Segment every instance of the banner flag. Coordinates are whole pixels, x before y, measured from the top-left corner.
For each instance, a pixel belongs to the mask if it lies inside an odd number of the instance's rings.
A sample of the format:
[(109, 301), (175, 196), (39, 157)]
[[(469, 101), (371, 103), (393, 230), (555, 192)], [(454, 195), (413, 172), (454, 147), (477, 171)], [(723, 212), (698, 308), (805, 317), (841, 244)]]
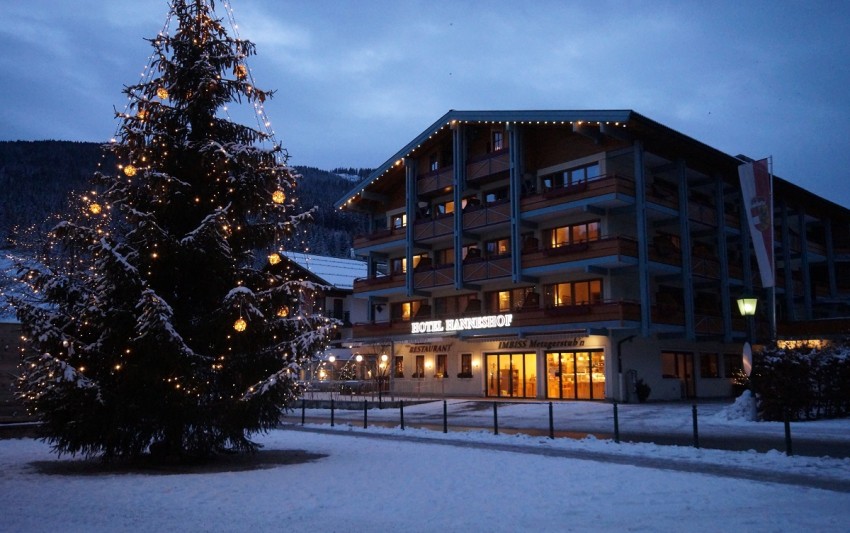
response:
[(745, 211), (761, 276), (762, 286), (766, 288), (775, 286), (774, 273), (774, 238), (772, 182), (767, 159), (743, 164), (738, 167)]

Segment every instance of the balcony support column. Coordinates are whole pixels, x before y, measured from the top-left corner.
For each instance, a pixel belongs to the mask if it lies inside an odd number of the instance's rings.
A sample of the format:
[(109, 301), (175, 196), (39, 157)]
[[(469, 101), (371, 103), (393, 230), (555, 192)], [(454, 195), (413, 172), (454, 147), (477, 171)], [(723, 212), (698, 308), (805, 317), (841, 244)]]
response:
[(798, 215), (799, 219), (800, 246), (801, 252), (801, 271), (803, 287), (803, 311), (805, 320), (811, 320), (813, 316), (812, 307), (811, 284), (811, 280), (809, 264), (809, 258), (806, 215), (805, 209), (801, 207)]
[(511, 270), (513, 283), (523, 282), (522, 269), (521, 215), (521, 196), (523, 171), (522, 142), (521, 130), (518, 124), (508, 124), (510, 173), (509, 178), (510, 182), (509, 187), (511, 218), (510, 242), (511, 252)]
[(781, 235), (785, 288), (786, 314), (785, 318), (789, 321), (796, 321), (796, 311), (794, 303), (794, 289), (791, 259), (791, 240), (790, 236), (788, 208), (786, 203), (783, 200), (780, 206)]
[(647, 217), (647, 204), (646, 199), (647, 185), (645, 169), (643, 142), (635, 141), (633, 150), (634, 158), (636, 223), (636, 232), (638, 248), (638, 278), (640, 295), (641, 323), (641, 336), (646, 337), (650, 335), (652, 302), (648, 260), (649, 260), (649, 241)]
[(454, 268), (454, 283), (456, 291), (464, 288), (462, 246), (463, 248), (463, 216), (462, 201), (466, 188), (466, 127), (461, 123), (456, 121), (451, 124), (453, 147), (453, 190), (454, 212), (453, 216), (455, 261)]
[(832, 298), (837, 298), (838, 294), (838, 290), (835, 265), (835, 255), (833, 239), (831, 218), (823, 218), (824, 230), (824, 236), (826, 251), (827, 270), (829, 295)]
[(717, 252), (720, 268), (720, 300), (724, 342), (728, 343), (732, 342), (732, 325), (730, 285), (729, 260), (727, 242), (727, 234), (725, 216), (724, 184), (721, 176), (715, 174), (715, 203), (717, 234)]
[(406, 199), (406, 216), (407, 220), (406, 229), (406, 243), (405, 247), (406, 255), (406, 264), (405, 281), (406, 293), (408, 297), (412, 296), (414, 292), (414, 269), (412, 268), (413, 260), (414, 238), (414, 229), (415, 217), (417, 212), (416, 208), (418, 199), (416, 167), (416, 160), (412, 158), (405, 158), (404, 162), (405, 166), (405, 176), (407, 196)]
[(694, 340), (696, 336), (695, 331), (695, 316), (692, 249), (689, 214), (689, 186), (685, 161), (680, 159), (676, 163), (676, 169), (679, 185), (678, 189), (680, 244), (681, 252), (683, 299), (685, 319), (685, 337), (689, 340)]

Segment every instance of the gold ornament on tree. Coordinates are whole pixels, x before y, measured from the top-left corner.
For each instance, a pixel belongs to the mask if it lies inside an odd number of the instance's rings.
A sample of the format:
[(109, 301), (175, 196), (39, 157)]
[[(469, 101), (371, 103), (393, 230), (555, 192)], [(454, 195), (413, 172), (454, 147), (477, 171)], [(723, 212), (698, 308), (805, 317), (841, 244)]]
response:
[(247, 322), (241, 317), (234, 323), (233, 328), (238, 332), (242, 332), (246, 330), (247, 326)]
[(286, 200), (286, 196), (283, 190), (278, 189), (273, 193), (272, 197), (272, 201), (277, 204), (282, 204)]
[(131, 164), (127, 164), (129, 165), (124, 166), (123, 171), (126, 176), (130, 177), (135, 176), (137, 172), (137, 168)]
[(159, 87), (156, 92), (157, 96), (161, 99), (165, 100), (168, 99), (169, 95), (168, 90), (163, 87)]
[(273, 253), (268, 256), (268, 260), (271, 265), (275, 265), (281, 262), (281, 258), (280, 254), (276, 253)]
[(101, 213), (102, 209), (101, 205), (95, 202), (90, 204), (89, 209), (90, 213), (97, 215)]
[(289, 310), (287, 306), (282, 306), (282, 307), (278, 309), (277, 314), (278, 317), (282, 318), (286, 318), (289, 314)]

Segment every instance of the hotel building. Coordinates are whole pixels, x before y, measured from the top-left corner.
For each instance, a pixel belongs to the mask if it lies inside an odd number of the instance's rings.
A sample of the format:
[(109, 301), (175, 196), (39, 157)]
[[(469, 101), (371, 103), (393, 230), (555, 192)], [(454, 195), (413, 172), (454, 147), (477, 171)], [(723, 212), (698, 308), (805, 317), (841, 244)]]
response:
[[(741, 369), (743, 342), (765, 343), (774, 336), (840, 333), (849, 323), (827, 319), (850, 316), (850, 211), (774, 176), (775, 290), (762, 288), (743, 207), (738, 167), (748, 159), (726, 154), (630, 110), (599, 111), (449, 111), (338, 200), (337, 207), (367, 213), (371, 230), (355, 239), (355, 253), (367, 261), (367, 276), (354, 281), (354, 297), (367, 300), (367, 320), (353, 325), (350, 345), (373, 360), (387, 354), (390, 389), (396, 394), (513, 398), (635, 401), (638, 381), (650, 386), (650, 401), (731, 396), (734, 374)], [(758, 314), (749, 320), (739, 315), (736, 300), (747, 293), (759, 297)]]

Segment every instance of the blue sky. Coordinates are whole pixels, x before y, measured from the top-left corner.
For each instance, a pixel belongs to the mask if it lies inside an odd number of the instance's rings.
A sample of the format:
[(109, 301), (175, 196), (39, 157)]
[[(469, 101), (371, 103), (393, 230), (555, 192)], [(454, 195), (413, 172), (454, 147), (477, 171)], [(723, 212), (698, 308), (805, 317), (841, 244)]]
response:
[[(775, 174), (850, 208), (850, 141), (846, 132), (850, 117), (850, 2), (664, 1), (476, 1), (230, 0), (240, 35), (257, 43), (258, 53), (249, 63), (257, 86), (278, 91), (264, 107), (277, 136), (292, 156), (291, 163), (328, 169), (339, 166), (376, 167), (449, 109), (631, 109), (732, 155), (741, 153), (757, 158), (773, 156)], [(118, 127), (112, 110), (124, 108), (123, 85), (137, 82), (152, 50), (146, 40), (162, 29), (169, 8), (166, 0), (1, 0), (0, 5), (0, 140), (108, 140)], [(219, 15), (226, 16), (223, 0), (215, 1)]]

